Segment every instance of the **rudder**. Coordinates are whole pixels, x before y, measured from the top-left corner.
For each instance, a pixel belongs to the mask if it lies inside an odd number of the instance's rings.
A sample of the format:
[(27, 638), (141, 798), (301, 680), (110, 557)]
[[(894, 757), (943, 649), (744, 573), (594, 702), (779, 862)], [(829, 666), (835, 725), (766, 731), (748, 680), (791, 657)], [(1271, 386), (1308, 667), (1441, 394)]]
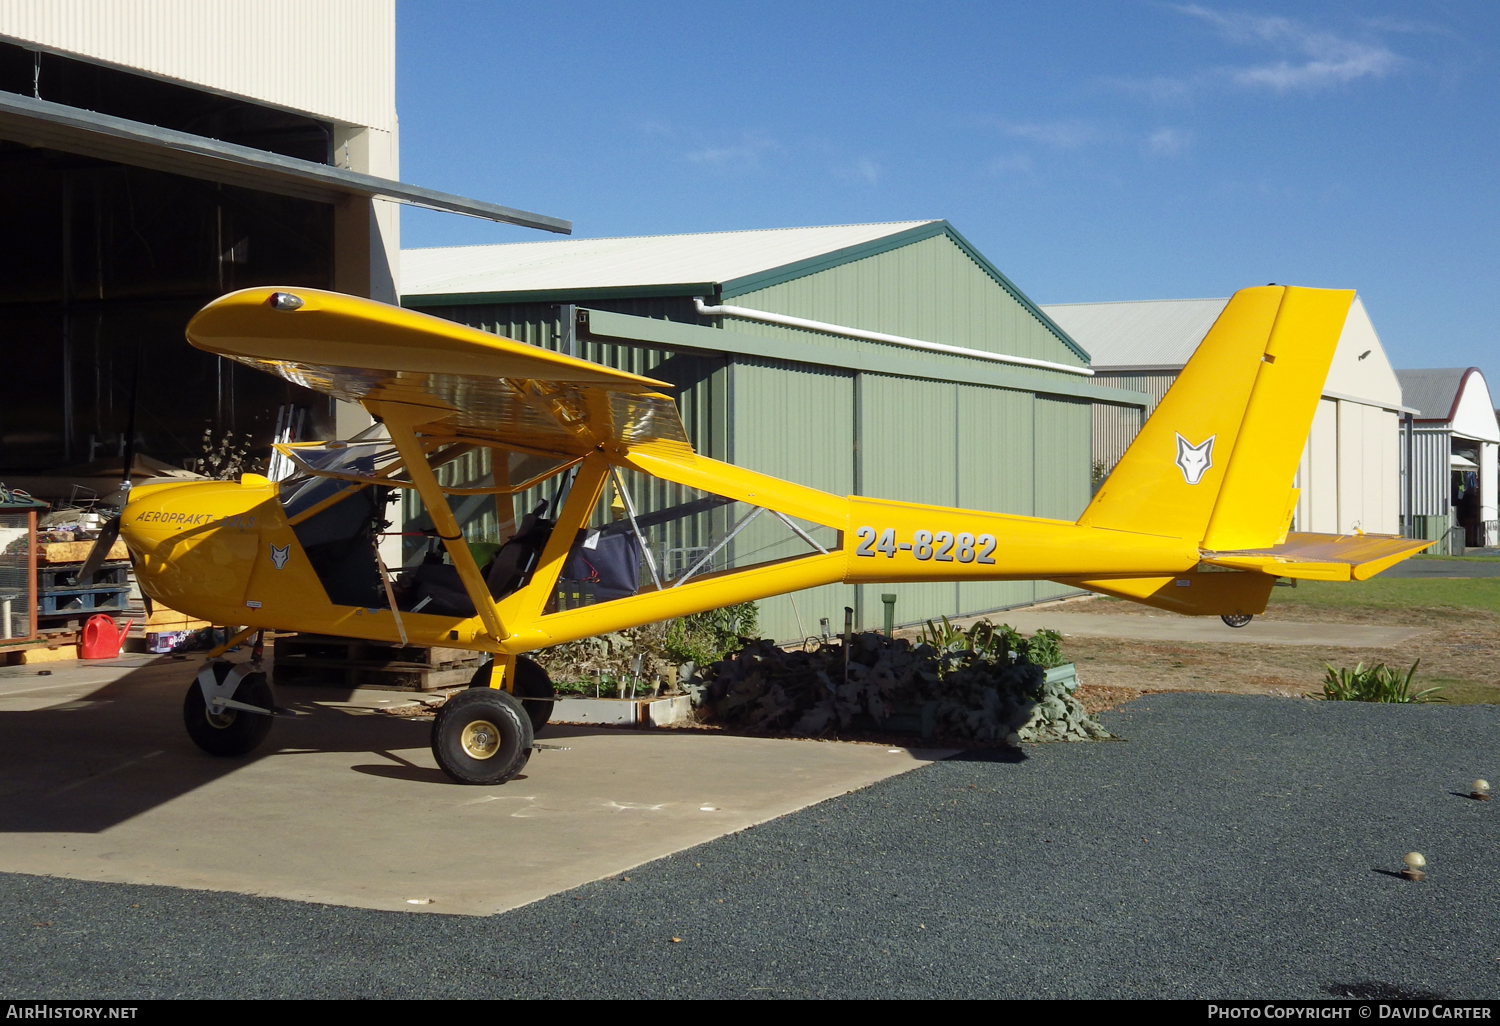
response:
[(1354, 292), (1269, 286), (1237, 291), (1079, 521), (1079, 525), (1185, 539), (1215, 549), (1274, 545), (1285, 530), (1293, 478)]

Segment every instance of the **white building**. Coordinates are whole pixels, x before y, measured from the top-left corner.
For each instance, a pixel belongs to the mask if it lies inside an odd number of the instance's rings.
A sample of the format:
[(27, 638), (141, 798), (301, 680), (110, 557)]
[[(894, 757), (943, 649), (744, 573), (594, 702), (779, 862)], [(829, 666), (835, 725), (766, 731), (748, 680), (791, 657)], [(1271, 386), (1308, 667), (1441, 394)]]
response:
[(1397, 371), (1406, 404), (1417, 410), (1403, 427), (1414, 473), (1410, 477), (1408, 502), (1418, 518), (1432, 518), (1440, 522), (1421, 536), (1441, 537), (1454, 528), (1453, 546), (1495, 546), (1500, 543), (1500, 511), (1497, 507), (1497, 456), (1500, 452), (1500, 430), (1491, 393), (1479, 368), (1427, 369)]
[[(1399, 419), (1403, 412), (1402, 391), (1362, 302), (1356, 296), (1337, 347), (1296, 480), (1300, 491), (1293, 529), (1326, 533), (1345, 533), (1358, 529), (1369, 533), (1400, 534), (1402, 529), (1401, 453)], [(1047, 305), (1041, 308), (1092, 355), (1096, 382), (1145, 393), (1158, 403), (1228, 303), (1228, 298)], [(1126, 405), (1094, 403), (1093, 438), (1096, 482), (1111, 470), (1141, 426), (1141, 412)]]

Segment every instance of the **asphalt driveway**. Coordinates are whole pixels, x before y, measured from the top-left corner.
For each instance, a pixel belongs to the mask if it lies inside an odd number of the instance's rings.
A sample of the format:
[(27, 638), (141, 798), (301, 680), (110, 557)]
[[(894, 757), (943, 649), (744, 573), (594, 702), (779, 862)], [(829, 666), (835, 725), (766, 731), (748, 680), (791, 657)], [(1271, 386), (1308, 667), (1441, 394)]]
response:
[[(490, 918), (385, 912), (210, 892), (14, 875), (0, 876), (0, 992), (15, 998), (192, 996), (521, 997), (1163, 997), (1498, 996), (1500, 987), (1500, 802), (1476, 803), (1465, 795), (1474, 777), (1500, 778), (1500, 707), (1382, 706), (1221, 695), (1150, 695), (1104, 717), (1124, 742), (1029, 746), (1021, 759), (961, 757), (930, 765), (623, 873)], [(1419, 885), (1393, 875), (1411, 848), (1427, 854), (1430, 878)], [(473, 874), (504, 874), (507, 852), (471, 870)]]

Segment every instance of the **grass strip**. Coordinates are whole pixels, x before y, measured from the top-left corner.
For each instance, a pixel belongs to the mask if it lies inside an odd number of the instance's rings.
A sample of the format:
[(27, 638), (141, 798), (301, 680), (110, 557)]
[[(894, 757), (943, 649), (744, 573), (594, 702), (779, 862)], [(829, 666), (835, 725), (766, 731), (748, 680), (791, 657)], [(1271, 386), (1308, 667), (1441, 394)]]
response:
[(1500, 613), (1500, 578), (1470, 578), (1448, 579), (1420, 578), (1381, 578), (1363, 582), (1347, 583), (1300, 581), (1297, 588), (1278, 588), (1273, 590), (1270, 606), (1298, 605), (1345, 609), (1364, 608), (1382, 609), (1441, 608), (1469, 609)]

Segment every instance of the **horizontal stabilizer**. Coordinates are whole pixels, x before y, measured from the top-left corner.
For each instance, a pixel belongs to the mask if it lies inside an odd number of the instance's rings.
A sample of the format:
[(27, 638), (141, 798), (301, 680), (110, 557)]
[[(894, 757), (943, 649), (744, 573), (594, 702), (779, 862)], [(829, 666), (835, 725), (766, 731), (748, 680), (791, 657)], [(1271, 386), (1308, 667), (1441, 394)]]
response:
[(1402, 560), (1436, 543), (1432, 540), (1408, 539), (1394, 536), (1361, 534), (1343, 535), (1290, 533), (1284, 543), (1264, 549), (1204, 553), (1202, 562), (1229, 569), (1255, 571), (1279, 577), (1331, 581), (1366, 580)]

